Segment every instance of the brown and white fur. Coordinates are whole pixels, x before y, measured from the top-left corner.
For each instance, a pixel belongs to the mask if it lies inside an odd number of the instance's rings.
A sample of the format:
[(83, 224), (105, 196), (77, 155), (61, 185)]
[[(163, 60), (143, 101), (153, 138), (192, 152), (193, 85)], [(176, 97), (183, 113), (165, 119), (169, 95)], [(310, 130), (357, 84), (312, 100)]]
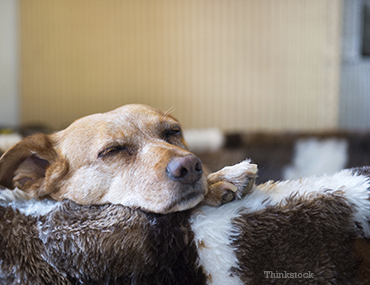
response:
[[(256, 167), (247, 160), (232, 167), (227, 167), (205, 178), (204, 174), (190, 183), (182, 176), (168, 175), (168, 166), (174, 158), (193, 156), (184, 149), (185, 145), (178, 132), (179, 125), (175, 120), (148, 107), (144, 113), (137, 112), (143, 106), (133, 105), (109, 113), (78, 121), (68, 129), (49, 137), (36, 136), (14, 147), (3, 156), (0, 168), (0, 182), (10, 188), (17, 186), (35, 197), (50, 197), (56, 200), (65, 200), (41, 215), (25, 213), (1, 203), (0, 208), (0, 280), (5, 283), (36, 284), (303, 284), (367, 284), (369, 276), (368, 248), (370, 212), (369, 190), (370, 186), (370, 168), (344, 170), (333, 175), (254, 185), (250, 182), (255, 178)], [(94, 130), (85, 129), (84, 124), (95, 126)], [(117, 114), (124, 110), (130, 112), (129, 116)], [(130, 130), (131, 140), (126, 135), (126, 128)], [(191, 159), (193, 167), (200, 161)], [(143, 122), (150, 130), (142, 130)], [(115, 122), (108, 122), (111, 115)], [(125, 127), (117, 127), (117, 121)], [(109, 129), (106, 124), (116, 126)]]
[[(370, 167), (344, 170), (331, 176), (310, 177), (298, 180), (275, 182), (271, 181), (261, 185), (254, 186), (245, 198), (216, 208), (205, 206), (196, 210), (191, 217), (192, 230), (195, 234), (194, 240), (198, 246), (199, 262), (207, 275), (212, 277), (209, 284), (294, 284), (302, 282), (306, 284), (368, 284), (370, 275), (369, 250), (370, 222)], [(314, 278), (291, 278), (295, 274), (311, 273)], [(237, 164), (232, 171), (237, 172)]]
[[(69, 201), (59, 202), (42, 215), (26, 213), (24, 208), (19, 212), (12, 204), (0, 203), (0, 280), (5, 284), (17, 283), (22, 284), (298, 284), (368, 284), (370, 276), (369, 264), (369, 236), (370, 204), (369, 200), (370, 168), (344, 170), (331, 176), (313, 177), (295, 181), (271, 182), (261, 185), (253, 185), (245, 197), (218, 207), (198, 206), (192, 209), (163, 215), (112, 204), (97, 206), (79, 205)], [(242, 183), (255, 168), (247, 160), (237, 165), (223, 169), (211, 175), (216, 180)]]

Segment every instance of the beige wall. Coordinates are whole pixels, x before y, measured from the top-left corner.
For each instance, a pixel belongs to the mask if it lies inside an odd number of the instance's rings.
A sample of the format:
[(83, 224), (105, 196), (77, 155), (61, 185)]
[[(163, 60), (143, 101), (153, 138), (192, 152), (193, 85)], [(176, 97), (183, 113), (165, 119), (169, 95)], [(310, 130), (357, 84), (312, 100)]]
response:
[(76, 118), (90, 113), (107, 111), (127, 103), (145, 103), (164, 110), (173, 108), (172, 114), (178, 118), (185, 127), (219, 127), (225, 130), (314, 130), (335, 128), (338, 124), (338, 83), (341, 0), (68, 0), (21, 0), (21, 120), (24, 124), (40, 122), (56, 128), (64, 127)]
[(0, 127), (17, 127), (19, 122), (18, 113), (18, 72), (17, 33), (18, 29), (17, 22), (17, 1), (0, 0)]

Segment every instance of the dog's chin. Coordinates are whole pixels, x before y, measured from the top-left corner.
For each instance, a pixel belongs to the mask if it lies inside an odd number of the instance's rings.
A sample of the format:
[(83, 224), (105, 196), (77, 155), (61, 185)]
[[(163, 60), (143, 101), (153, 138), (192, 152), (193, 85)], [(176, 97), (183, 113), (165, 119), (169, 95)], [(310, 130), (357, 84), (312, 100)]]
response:
[(196, 189), (198, 190), (187, 191), (186, 193), (182, 193), (175, 196), (174, 197), (170, 203), (163, 209), (162, 213), (166, 214), (175, 212), (184, 211), (196, 207), (199, 203), (203, 201), (206, 193), (207, 192), (203, 189)]

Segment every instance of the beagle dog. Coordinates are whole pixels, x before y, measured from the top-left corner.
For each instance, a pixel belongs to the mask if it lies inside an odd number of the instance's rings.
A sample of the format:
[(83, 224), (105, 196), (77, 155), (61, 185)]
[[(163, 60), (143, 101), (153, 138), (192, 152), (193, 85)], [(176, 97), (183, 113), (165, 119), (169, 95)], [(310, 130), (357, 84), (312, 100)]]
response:
[[(48, 198), (56, 201), (71, 200), (81, 205), (98, 205), (112, 203), (157, 213), (164, 214), (190, 209), (201, 203), (214, 206), (218, 206), (246, 194), (247, 184), (252, 185), (248, 179), (237, 185), (227, 181), (220, 181), (215, 175), (211, 176), (212, 191), (208, 191), (208, 182), (200, 159), (188, 151), (184, 140), (179, 122), (168, 114), (144, 105), (133, 104), (124, 106), (106, 113), (87, 116), (76, 121), (64, 130), (50, 135), (38, 134), (26, 138), (8, 150), (0, 159), (0, 185), (10, 189), (17, 188), (24, 191), (32, 198)], [(251, 170), (256, 172), (256, 166)], [(250, 178), (254, 178), (252, 172)]]

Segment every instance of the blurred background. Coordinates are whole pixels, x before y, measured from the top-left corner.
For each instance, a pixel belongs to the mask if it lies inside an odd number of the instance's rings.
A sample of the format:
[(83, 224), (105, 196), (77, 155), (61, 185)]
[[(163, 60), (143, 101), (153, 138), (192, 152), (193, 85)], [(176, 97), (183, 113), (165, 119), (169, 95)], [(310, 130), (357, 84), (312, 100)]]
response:
[(93, 113), (108, 111), (128, 103), (143, 103), (171, 112), (182, 124), (185, 129), (215, 128), (227, 133), (270, 132), (327, 132), (353, 130), (367, 131), (370, 127), (370, 0), (66, 0), (0, 0), (0, 127), (14, 129), (30, 126), (40, 126), (53, 130), (63, 129), (79, 117)]

